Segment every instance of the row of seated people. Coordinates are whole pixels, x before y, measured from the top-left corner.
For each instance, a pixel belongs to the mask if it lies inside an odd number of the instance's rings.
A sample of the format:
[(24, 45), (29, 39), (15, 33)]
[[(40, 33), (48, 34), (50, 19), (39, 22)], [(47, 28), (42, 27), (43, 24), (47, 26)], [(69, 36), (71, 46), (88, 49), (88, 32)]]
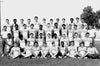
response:
[(74, 44), (75, 46), (75, 42), (74, 41), (70, 41), (70, 44), (67, 46), (65, 46), (64, 42), (61, 42), (59, 46), (56, 46), (56, 45), (55, 41), (53, 41), (51, 46), (48, 46), (46, 42), (43, 42), (43, 45), (41, 46), (40, 47), (38, 41), (36, 41), (33, 43), (33, 47), (32, 45), (28, 40), (27, 43), (26, 43), (24, 48), (21, 48), (17, 42), (14, 42), (14, 44), (10, 49), (10, 51), (8, 51), (7, 55), (10, 56), (11, 59), (20, 58), (51, 58), (49, 57), (54, 58), (67, 58), (68, 57), (73, 58), (88, 59), (86, 58), (96, 59), (100, 58), (98, 51), (93, 45), (94, 44), (90, 43), (90, 46), (86, 47), (84, 44), (84, 42), (81, 42), (79, 47), (75, 47)]

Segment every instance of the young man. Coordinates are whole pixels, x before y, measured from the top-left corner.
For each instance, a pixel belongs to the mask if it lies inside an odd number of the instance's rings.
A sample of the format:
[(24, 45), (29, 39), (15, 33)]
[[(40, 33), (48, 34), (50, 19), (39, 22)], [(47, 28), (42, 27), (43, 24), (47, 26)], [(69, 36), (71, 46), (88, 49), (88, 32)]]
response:
[(76, 33), (78, 32), (74, 33), (74, 39), (75, 45), (73, 46), (78, 47), (80, 46), (81, 38), (80, 38), (78, 33)]
[(70, 44), (70, 46), (68, 46), (68, 54), (66, 54), (68, 57), (75, 58), (77, 54), (77, 47), (74, 46), (74, 41), (71, 41)]
[(76, 17), (76, 21), (75, 25), (77, 25), (77, 28), (80, 29), (81, 28), (81, 24), (82, 24), (80, 21), (79, 17)]
[(15, 46), (11, 48), (10, 57), (13, 59), (17, 58), (18, 56), (19, 58), (21, 51), (20, 53), (20, 48), (19, 48), (17, 43), (15, 41), (14, 45)]
[(43, 25), (39, 25), (38, 36), (39, 46), (42, 46), (43, 42), (45, 38), (45, 30), (43, 30)]
[(90, 33), (87, 32), (85, 35), (85, 38), (81, 40), (85, 41), (84, 42), (86, 47), (90, 46), (90, 43), (92, 43), (92, 38), (88, 37), (90, 36)]
[(85, 38), (85, 34), (86, 34), (88, 30), (85, 28), (84, 24), (82, 24), (80, 30), (80, 35), (81, 39), (84, 39)]
[(28, 24), (27, 22), (27, 28), (30, 29), (31, 21), (31, 19), (27, 19)]
[(28, 29), (26, 24), (23, 24), (23, 28), (24, 27), (22, 31), (21, 32), (22, 36), (23, 34), (23, 39), (27, 39), (28, 37)]
[(96, 50), (96, 46), (95, 48), (91, 42), (90, 45), (87, 49), (87, 57), (93, 59), (98, 59), (99, 57), (99, 53), (97, 49)]
[(11, 34), (9, 32), (7, 35), (7, 42), (6, 46), (7, 56), (10, 52), (11, 48), (13, 45), (13, 40), (12, 42)]
[(31, 50), (30, 41), (27, 41), (27, 43), (24, 49), (24, 50), (25, 51), (20, 54), (26, 58), (29, 58), (32, 54)]
[(21, 38), (19, 41), (19, 45), (20, 45), (21, 52), (23, 52), (26, 44), (25, 39)]
[(11, 31), (11, 24), (9, 23), (9, 19), (6, 19), (6, 25), (4, 26), (7, 26), (7, 31)]
[(95, 29), (92, 29), (92, 26), (89, 26), (89, 30), (88, 31), (90, 34), (89, 38), (90, 37), (91, 38), (95, 38), (96, 36), (96, 34)]
[(30, 27), (31, 28), (27, 31), (29, 31), (29, 35), (32, 34), (33, 34), (33, 37), (35, 40), (36, 36), (36, 31), (34, 27), (34, 24), (31, 24)]
[(30, 35), (28, 39), (26, 40), (30, 42), (30, 46), (33, 46), (34, 44), (35, 38), (33, 34), (34, 33), (30, 33)]
[(34, 45), (32, 48), (32, 53), (36, 59), (37, 57), (38, 59), (38, 56), (40, 52), (40, 48), (37, 41), (36, 42), (35, 40)]
[(3, 26), (3, 28), (1, 32), (2, 38), (3, 39), (2, 42), (2, 56), (6, 55), (5, 54), (5, 51), (6, 41), (8, 33), (12, 33), (7, 31), (7, 26)]
[(47, 58), (47, 56), (49, 52), (49, 46), (45, 43), (47, 42), (43, 42), (43, 47), (42, 45), (41, 50), (42, 58)]
[(49, 52), (52, 58), (56, 58), (56, 57), (58, 53), (58, 45), (57, 47), (54, 41), (53, 40), (52, 45), (50, 48)]
[(34, 22), (33, 25), (34, 23), (34, 27), (37, 31), (39, 29), (39, 25), (40, 23), (38, 21), (38, 16), (35, 16), (34, 18)]
[(71, 41), (73, 40), (73, 37), (74, 31), (71, 24), (69, 24), (68, 31), (68, 40)]
[(53, 29), (54, 26), (53, 19), (50, 19), (50, 27)]
[(45, 30), (47, 25), (46, 26), (47, 22), (46, 24), (46, 19), (44, 17), (42, 20), (43, 29)]
[(66, 47), (69, 45), (68, 36), (67, 38), (66, 34), (62, 34), (61, 38), (60, 39), (60, 43), (63, 41)]
[(20, 19), (19, 30), (22, 31), (23, 29), (24, 19)]
[(67, 52), (67, 48), (62, 40), (59, 48), (60, 50), (60, 52), (63, 58), (65, 56)]
[(78, 47), (78, 54), (79, 58), (85, 58), (85, 57), (87, 54), (87, 49), (84, 44), (84, 42), (81, 42), (80, 45), (80, 47)]
[(74, 33), (78, 33), (79, 36), (80, 34), (80, 28), (79, 30), (77, 25), (74, 25)]

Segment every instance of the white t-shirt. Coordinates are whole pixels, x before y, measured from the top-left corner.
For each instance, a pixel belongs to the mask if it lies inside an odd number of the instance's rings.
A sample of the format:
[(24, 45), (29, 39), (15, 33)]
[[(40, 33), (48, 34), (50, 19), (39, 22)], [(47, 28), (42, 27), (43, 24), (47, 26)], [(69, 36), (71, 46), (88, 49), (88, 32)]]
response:
[(47, 54), (49, 50), (49, 49), (48, 45), (47, 47), (42, 46), (42, 52), (43, 54)]
[(28, 35), (28, 29), (23, 29), (22, 32), (23, 38), (26, 39), (27, 39)]
[(69, 41), (72, 41), (73, 39), (73, 32), (74, 34), (73, 30), (69, 30), (68, 33), (68, 37)]
[(99, 53), (95, 47), (88, 47), (87, 52), (89, 54), (93, 54), (97, 53), (98, 54)]
[(90, 38), (86, 38), (86, 36), (83, 40), (85, 44), (85, 46), (90, 46), (90, 44), (92, 41), (92, 39)]
[(78, 47), (80, 46), (81, 39), (79, 38), (74, 38), (75, 45), (73, 46)]
[(12, 53), (13, 51), (13, 56), (17, 57), (18, 56), (20, 55), (20, 48), (18, 47), (13, 47), (11, 50)]
[(20, 46), (21, 48), (25, 48), (25, 40), (20, 40), (19, 43), (20, 41)]
[(80, 55), (83, 57), (87, 54), (86, 53), (87, 48), (85, 47), (79, 47), (78, 50)]
[(8, 31), (1, 31), (1, 34), (3, 38), (7, 38), (7, 34), (11, 32)]
[(94, 37), (96, 32), (95, 29), (92, 29), (87, 31), (91, 34), (90, 35), (89, 37)]

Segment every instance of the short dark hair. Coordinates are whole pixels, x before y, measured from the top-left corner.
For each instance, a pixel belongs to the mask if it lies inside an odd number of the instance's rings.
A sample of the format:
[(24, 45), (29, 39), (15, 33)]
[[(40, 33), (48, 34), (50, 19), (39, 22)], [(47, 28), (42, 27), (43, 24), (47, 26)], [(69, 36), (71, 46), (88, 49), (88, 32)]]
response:
[(53, 19), (50, 19), (50, 21), (53, 21)]

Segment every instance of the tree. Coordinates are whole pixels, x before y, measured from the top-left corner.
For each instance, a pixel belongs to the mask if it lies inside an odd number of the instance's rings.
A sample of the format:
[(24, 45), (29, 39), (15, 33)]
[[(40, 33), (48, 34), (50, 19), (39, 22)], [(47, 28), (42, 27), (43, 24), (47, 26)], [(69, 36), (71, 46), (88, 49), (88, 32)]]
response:
[(91, 6), (88, 6), (84, 8), (83, 11), (83, 12), (80, 16), (81, 20), (82, 18), (86, 24), (87, 22), (88, 27), (89, 25), (94, 26), (97, 20), (96, 19), (97, 15), (96, 14), (93, 10)]

